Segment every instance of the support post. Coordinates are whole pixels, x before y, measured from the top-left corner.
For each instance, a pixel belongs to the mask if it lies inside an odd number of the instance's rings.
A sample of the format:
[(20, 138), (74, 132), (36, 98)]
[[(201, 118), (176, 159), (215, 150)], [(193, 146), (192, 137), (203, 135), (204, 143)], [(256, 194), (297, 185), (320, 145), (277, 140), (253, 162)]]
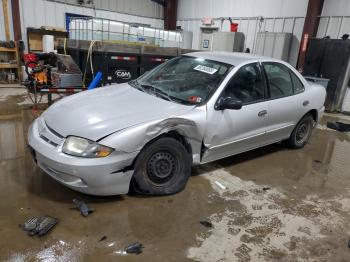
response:
[(15, 41), (19, 41), (22, 40), (21, 28), (20, 11), (19, 0), (11, 0), (12, 17), (13, 23), (14, 39)]
[(299, 55), (298, 60), (297, 67), (300, 72), (304, 71), (303, 70), (305, 59), (309, 38), (317, 36), (317, 32), (319, 24), (320, 16), (322, 12), (324, 1), (325, 0), (309, 0), (307, 11), (307, 13), (305, 19), (302, 37), (299, 50)]
[(178, 0), (165, 0), (164, 5), (164, 29), (167, 30), (176, 30), (177, 14), (177, 10)]

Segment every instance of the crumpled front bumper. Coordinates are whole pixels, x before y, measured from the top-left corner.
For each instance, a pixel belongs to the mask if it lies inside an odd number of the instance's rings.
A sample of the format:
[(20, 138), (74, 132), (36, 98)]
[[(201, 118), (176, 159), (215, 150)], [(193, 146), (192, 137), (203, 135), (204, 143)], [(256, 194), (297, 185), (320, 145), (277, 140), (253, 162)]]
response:
[(115, 195), (124, 194), (129, 191), (129, 184), (134, 170), (124, 172), (123, 169), (131, 165), (138, 152), (129, 153), (114, 151), (110, 156), (102, 158), (86, 158), (70, 156), (61, 152), (65, 139), (60, 137), (47, 127), (42, 117), (40, 117), (33, 122), (28, 131), (28, 143), (33, 153), (38, 165), (43, 171), (62, 184), (74, 190), (84, 193), (94, 195)]

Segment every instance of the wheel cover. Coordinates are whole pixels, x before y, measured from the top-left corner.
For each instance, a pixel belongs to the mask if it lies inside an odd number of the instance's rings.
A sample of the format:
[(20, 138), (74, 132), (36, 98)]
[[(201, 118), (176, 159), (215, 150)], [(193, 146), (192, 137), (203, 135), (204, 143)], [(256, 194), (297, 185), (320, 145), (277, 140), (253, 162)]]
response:
[(301, 144), (307, 141), (310, 131), (311, 125), (310, 127), (310, 123), (306, 122), (302, 122), (304, 123), (301, 123), (297, 130), (296, 135), (296, 142), (299, 144)]
[(147, 165), (147, 174), (150, 180), (155, 183), (158, 184), (163, 184), (167, 182), (174, 177), (177, 172), (178, 168), (179, 162), (175, 156), (171, 153), (168, 151), (159, 151), (155, 153), (149, 158)]

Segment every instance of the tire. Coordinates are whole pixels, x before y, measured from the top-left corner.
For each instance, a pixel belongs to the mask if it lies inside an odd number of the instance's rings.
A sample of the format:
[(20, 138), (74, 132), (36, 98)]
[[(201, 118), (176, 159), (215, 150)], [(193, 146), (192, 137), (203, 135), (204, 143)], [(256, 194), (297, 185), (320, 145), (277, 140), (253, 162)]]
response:
[(289, 139), (286, 141), (288, 146), (293, 149), (297, 149), (302, 148), (307, 144), (312, 133), (312, 132), (314, 125), (314, 121), (313, 117), (309, 114), (307, 114), (300, 120), (294, 129)]
[(134, 190), (140, 193), (150, 195), (165, 195), (174, 194), (183, 190), (191, 174), (192, 158), (185, 148), (180, 142), (173, 138), (167, 137), (162, 137), (144, 148), (136, 159), (133, 180)]

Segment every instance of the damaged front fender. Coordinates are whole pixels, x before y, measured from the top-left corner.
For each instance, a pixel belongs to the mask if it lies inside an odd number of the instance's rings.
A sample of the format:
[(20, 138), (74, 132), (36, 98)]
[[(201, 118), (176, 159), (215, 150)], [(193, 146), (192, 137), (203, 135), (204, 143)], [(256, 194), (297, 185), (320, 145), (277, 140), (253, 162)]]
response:
[(195, 164), (200, 162), (200, 156), (203, 133), (199, 131), (202, 130), (194, 120), (190, 120), (186, 118), (176, 117), (165, 119), (141, 124), (136, 126), (130, 127), (112, 134), (101, 140), (100, 143), (113, 148), (118, 151), (129, 152), (127, 153), (141, 151), (146, 144), (160, 136), (171, 132), (175, 132), (182, 136), (188, 143), (191, 147), (193, 158), (193, 163)]

